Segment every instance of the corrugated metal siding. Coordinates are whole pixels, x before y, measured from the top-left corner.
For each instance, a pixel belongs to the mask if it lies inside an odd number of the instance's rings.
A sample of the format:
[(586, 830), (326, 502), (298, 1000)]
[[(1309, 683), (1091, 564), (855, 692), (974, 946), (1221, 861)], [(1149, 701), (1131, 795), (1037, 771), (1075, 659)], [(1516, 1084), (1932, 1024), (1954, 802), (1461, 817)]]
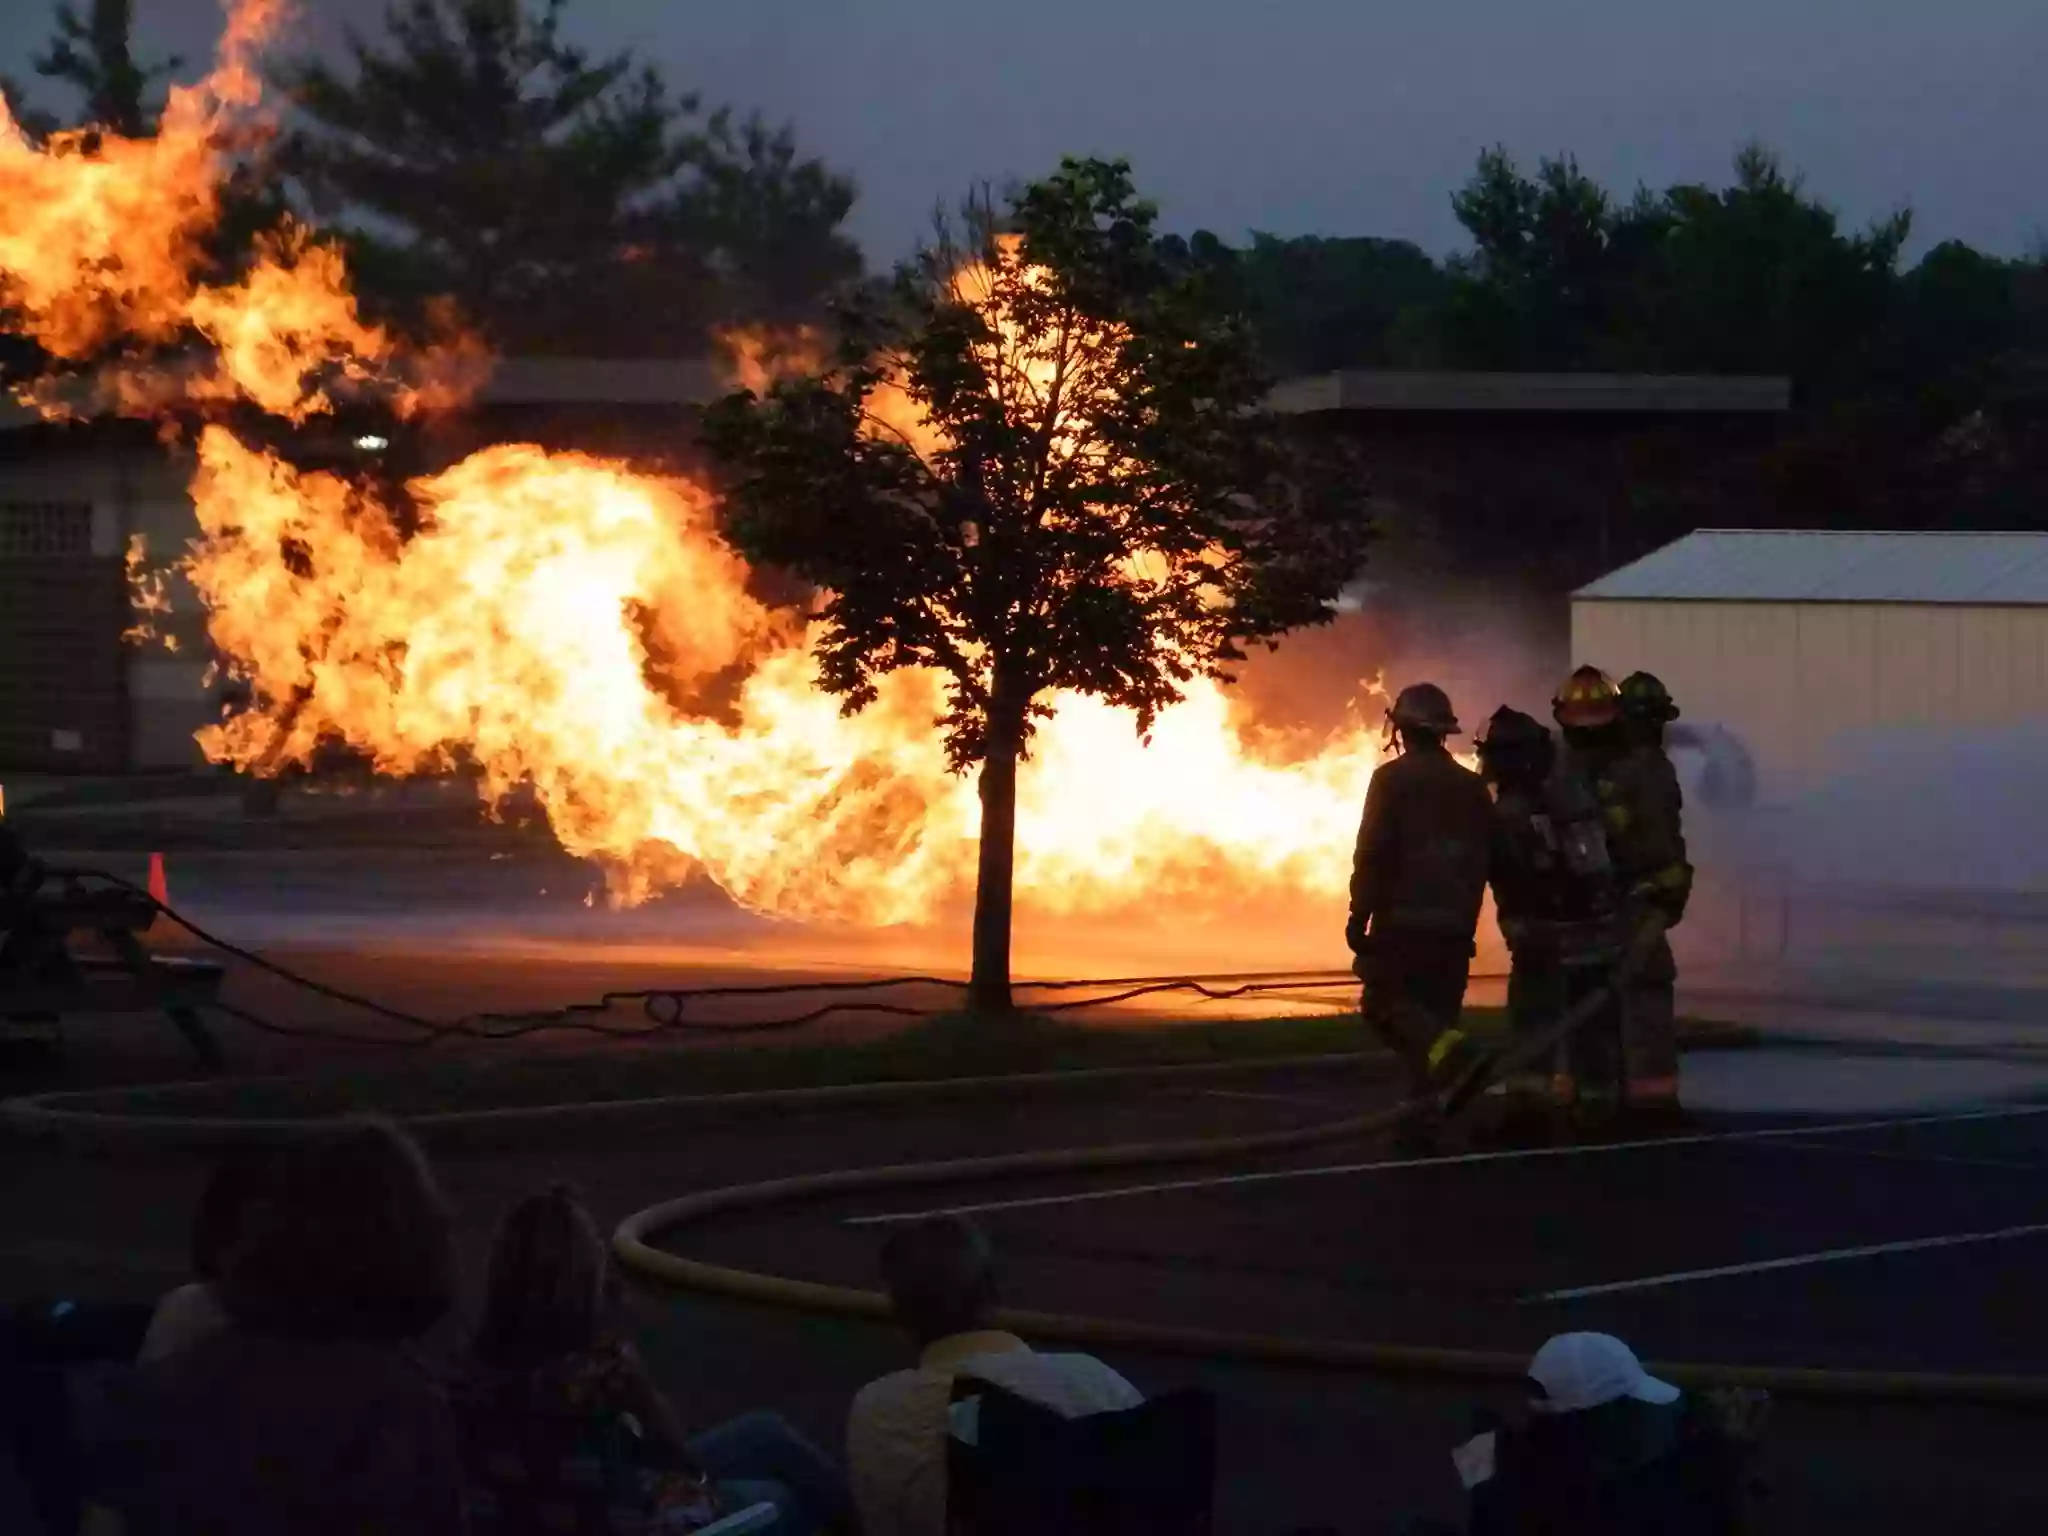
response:
[(2048, 608), (1974, 608), (1939, 605), (1582, 601), (1573, 603), (1573, 657), (1621, 676), (1640, 667), (1656, 673), (1669, 685), (1689, 721), (1721, 724), (1739, 735), (1755, 758), (1762, 798), (1778, 802), (1841, 770), (1858, 733), (1884, 726), (1942, 728), (2007, 725), (2019, 719), (2048, 719)]
[(1600, 579), (1574, 595), (1579, 599), (1960, 604), (2048, 604), (2048, 533), (1896, 533), (1700, 530)]

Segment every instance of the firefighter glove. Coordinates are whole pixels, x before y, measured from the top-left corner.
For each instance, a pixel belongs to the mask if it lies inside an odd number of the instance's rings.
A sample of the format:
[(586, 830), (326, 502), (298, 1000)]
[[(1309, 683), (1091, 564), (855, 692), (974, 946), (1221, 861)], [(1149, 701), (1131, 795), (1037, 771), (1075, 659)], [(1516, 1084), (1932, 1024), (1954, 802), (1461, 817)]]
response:
[(1367, 933), (1365, 919), (1354, 914), (1347, 921), (1345, 936), (1348, 948), (1356, 956), (1362, 957), (1369, 951), (1372, 937)]

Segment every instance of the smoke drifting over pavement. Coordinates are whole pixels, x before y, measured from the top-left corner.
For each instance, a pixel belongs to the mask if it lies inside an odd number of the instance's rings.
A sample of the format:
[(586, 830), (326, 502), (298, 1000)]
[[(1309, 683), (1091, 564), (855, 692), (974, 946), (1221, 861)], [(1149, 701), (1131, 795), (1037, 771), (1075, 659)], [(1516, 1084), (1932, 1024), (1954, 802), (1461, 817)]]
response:
[(1741, 850), (1754, 860), (1768, 858), (1805, 883), (1886, 886), (1900, 889), (2016, 893), (2040, 890), (2048, 838), (2048, 803), (2040, 792), (2042, 769), (2048, 762), (2048, 723), (2028, 721), (1993, 729), (1968, 730), (1891, 727), (1857, 733), (1840, 741), (1840, 759), (1854, 766), (1841, 777), (1796, 797), (1780, 811), (1763, 813)]

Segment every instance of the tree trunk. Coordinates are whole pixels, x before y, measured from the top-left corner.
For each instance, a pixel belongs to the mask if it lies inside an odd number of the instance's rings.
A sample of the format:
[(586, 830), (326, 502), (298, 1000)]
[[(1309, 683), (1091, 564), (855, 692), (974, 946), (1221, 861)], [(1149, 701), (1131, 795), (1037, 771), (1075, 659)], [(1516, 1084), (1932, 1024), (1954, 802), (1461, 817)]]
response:
[(976, 1012), (1002, 1014), (1012, 1011), (1010, 970), (1017, 769), (1022, 720), (1021, 710), (1014, 721), (991, 721), (988, 755), (981, 770), (979, 789), (982, 804), (969, 1005)]

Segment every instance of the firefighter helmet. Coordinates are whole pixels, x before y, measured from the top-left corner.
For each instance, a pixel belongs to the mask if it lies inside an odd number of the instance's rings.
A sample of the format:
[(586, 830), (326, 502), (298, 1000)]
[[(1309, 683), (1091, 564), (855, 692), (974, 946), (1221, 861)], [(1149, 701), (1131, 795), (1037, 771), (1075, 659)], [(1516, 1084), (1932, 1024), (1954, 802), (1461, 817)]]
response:
[(1483, 774), (1495, 784), (1536, 782), (1548, 776), (1554, 761), (1554, 743), (1550, 731), (1531, 715), (1503, 705), (1488, 719), (1486, 734), (1475, 743)]
[(1587, 665), (1578, 668), (1568, 677), (1553, 700), (1553, 714), (1560, 726), (1567, 728), (1595, 728), (1610, 724), (1620, 717), (1622, 696), (1614, 683), (1600, 668)]
[(1397, 695), (1389, 712), (1389, 720), (1397, 729), (1422, 731), (1441, 736), (1459, 734), (1460, 728), (1449, 698), (1443, 689), (1432, 683), (1422, 682), (1407, 686)]
[(1505, 752), (1526, 751), (1550, 742), (1550, 731), (1537, 720), (1524, 712), (1503, 705), (1496, 710), (1488, 722), (1485, 736), (1476, 742), (1477, 749), (1482, 757)]
[(1629, 675), (1618, 687), (1623, 712), (1633, 718), (1662, 724), (1677, 720), (1681, 715), (1668, 690), (1659, 678), (1645, 671), (1638, 671)]

